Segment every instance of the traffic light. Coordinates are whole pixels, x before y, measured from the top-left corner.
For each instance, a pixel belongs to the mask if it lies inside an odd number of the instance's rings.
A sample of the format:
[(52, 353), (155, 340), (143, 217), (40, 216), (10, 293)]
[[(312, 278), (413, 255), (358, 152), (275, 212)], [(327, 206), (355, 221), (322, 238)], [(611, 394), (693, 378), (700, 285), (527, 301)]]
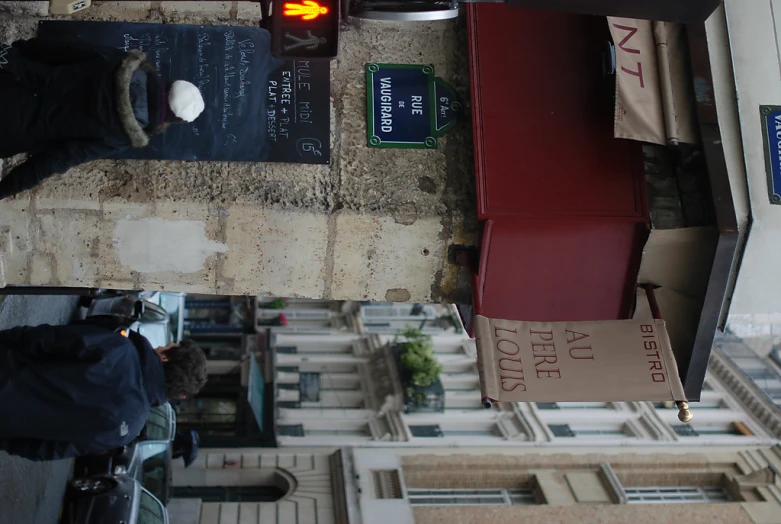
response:
[(329, 59), (337, 57), (340, 22), (340, 0), (276, 0), (273, 2), (271, 31), (272, 35), (272, 53), (275, 57), (285, 59), (313, 59), (318, 58)]

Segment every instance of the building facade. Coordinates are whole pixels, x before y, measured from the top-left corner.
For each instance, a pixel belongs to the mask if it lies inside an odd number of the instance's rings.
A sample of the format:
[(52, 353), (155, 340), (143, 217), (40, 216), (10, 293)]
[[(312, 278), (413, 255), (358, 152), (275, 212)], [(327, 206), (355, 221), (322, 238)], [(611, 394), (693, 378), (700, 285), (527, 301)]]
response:
[(683, 449), (658, 443), (630, 450), (618, 446), (596, 451), (593, 447), (526, 449), (521, 447), (496, 449), (472, 448), (420, 448), (356, 449), (352, 451), (359, 493), (362, 522), (376, 524), (458, 524), (484, 522), (511, 523), (589, 522), (650, 524), (660, 522), (683, 522), (698, 524), (717, 522), (770, 524), (781, 522), (781, 483), (777, 473), (781, 462), (781, 447), (744, 447), (702, 446), (697, 449)]
[[(695, 418), (688, 424), (679, 422), (677, 408), (671, 403), (633, 402), (576, 402), (502, 403), (487, 409), (482, 407), (475, 344), (461, 329), (447, 329), (432, 336), (433, 353), (443, 369), (431, 402), (412, 402), (407, 393), (409, 385), (394, 351), (395, 336), (387, 334), (341, 333), (313, 335), (275, 331), (266, 355), (273, 360), (276, 437), (279, 447), (335, 445), (354, 446), (391, 446), (400, 441), (417, 446), (570, 446), (575, 441), (592, 446), (644, 447), (662, 442), (677, 446), (726, 445), (772, 445), (781, 435), (781, 417), (763, 407), (761, 392), (752, 389), (751, 380), (716, 346), (700, 402), (690, 403)], [(355, 315), (360, 326), (368, 318), (379, 325), (388, 321), (378, 313), (390, 313), (395, 306), (361, 305)], [(409, 327), (420, 327), (419, 316), (396, 321)], [(444, 307), (437, 318), (451, 317)]]
[[(252, 361), (261, 370), (266, 396), (264, 400), (265, 444), (253, 443), (235, 434), (201, 436), (204, 446), (197, 461), (187, 470), (176, 464), (171, 512), (172, 524), (321, 523), (470, 523), (490, 519), (500, 522), (659, 522), (781, 522), (781, 479), (776, 478), (781, 466), (781, 421), (769, 396), (752, 380), (760, 376), (747, 364), (748, 347), (731, 333), (718, 339), (700, 402), (690, 405), (695, 417), (690, 424), (680, 423), (675, 405), (649, 402), (590, 402), (498, 404), (487, 410), (481, 406), (475, 342), (464, 333), (453, 307), (386, 303), (325, 302), (257, 297), (244, 312), (231, 314), (253, 332), (240, 335), (246, 347), (229, 350), (230, 342), (218, 343), (226, 328), (212, 325), (213, 331), (195, 334), (209, 349), (211, 378), (234, 374), (251, 398)], [(396, 349), (398, 333), (410, 328), (427, 330), (442, 372), (436, 386), (422, 402), (410, 397)], [(252, 417), (252, 406), (247, 401), (244, 416)]]

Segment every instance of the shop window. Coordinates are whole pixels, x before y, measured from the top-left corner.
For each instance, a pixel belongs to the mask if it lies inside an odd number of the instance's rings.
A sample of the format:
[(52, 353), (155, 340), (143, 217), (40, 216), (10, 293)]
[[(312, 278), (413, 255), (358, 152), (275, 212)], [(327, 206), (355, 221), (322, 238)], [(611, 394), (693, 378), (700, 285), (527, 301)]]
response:
[(205, 398), (197, 397), (184, 400), (177, 405), (177, 426), (206, 431), (235, 431), (237, 411), (237, 406), (235, 398)]
[(538, 504), (538, 499), (533, 489), (529, 488), (497, 489), (419, 489), (407, 489), (407, 496), (412, 506), (435, 506), (458, 505), (529, 505)]

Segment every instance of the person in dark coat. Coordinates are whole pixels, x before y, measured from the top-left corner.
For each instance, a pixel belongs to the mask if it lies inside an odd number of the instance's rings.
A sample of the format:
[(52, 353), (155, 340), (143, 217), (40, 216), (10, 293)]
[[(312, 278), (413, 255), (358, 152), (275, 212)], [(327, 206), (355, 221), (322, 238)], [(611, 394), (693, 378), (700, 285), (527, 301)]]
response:
[(126, 445), (139, 435), (153, 406), (164, 404), (167, 400), (196, 395), (206, 382), (206, 356), (191, 339), (154, 349), (144, 337), (132, 331), (118, 332), (98, 326), (83, 325), (21, 327), (0, 331), (0, 450), (33, 460), (54, 460), (109, 451)]
[(198, 87), (179, 79), (168, 87), (140, 50), (127, 51), (86, 44), (50, 41), (34, 38), (0, 45), (0, 159), (23, 153), (31, 153), (26, 161), (12, 169), (0, 182), (0, 199), (10, 197), (35, 186), (52, 175), (63, 173), (74, 166), (113, 155), (127, 149), (147, 147), (151, 136), (163, 132), (170, 123), (194, 121), (204, 109), (204, 103)]

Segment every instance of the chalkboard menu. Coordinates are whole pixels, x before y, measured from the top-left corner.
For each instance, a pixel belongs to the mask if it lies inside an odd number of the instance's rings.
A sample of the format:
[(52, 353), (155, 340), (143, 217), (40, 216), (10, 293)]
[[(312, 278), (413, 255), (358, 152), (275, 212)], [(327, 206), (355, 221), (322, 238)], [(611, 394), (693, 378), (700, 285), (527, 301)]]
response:
[(140, 48), (167, 81), (179, 79), (188, 80), (200, 88), (206, 104), (205, 112), (193, 123), (174, 125), (162, 135), (154, 137), (147, 148), (124, 151), (120, 158), (229, 161), (259, 161), (322, 164), (330, 164), (330, 64), (325, 61), (283, 61), (272, 57), (270, 50), (271, 35), (267, 30), (254, 27), (59, 21), (41, 21), (38, 35), (47, 40), (81, 41), (122, 49)]

